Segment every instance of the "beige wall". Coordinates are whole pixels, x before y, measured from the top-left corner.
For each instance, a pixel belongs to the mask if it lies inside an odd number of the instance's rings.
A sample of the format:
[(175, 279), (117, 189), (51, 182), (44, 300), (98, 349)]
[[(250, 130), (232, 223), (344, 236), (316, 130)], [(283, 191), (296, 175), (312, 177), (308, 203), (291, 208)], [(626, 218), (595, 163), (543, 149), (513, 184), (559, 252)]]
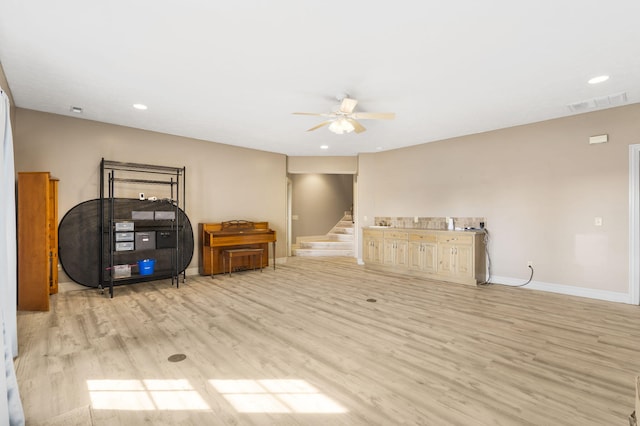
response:
[(335, 156), (314, 157), (304, 156), (295, 156), (287, 158), (287, 172), (293, 174), (307, 174), (311, 173), (334, 174), (355, 174), (357, 171), (357, 157)]
[[(603, 298), (628, 293), (629, 267), (629, 145), (640, 143), (640, 104), (379, 153), (360, 155), (357, 159), (357, 221), (362, 227), (371, 224), (375, 216), (485, 216), (491, 237), (489, 246), (494, 282), (513, 284), (526, 281), (528, 277), (527, 260), (533, 261), (535, 269), (534, 288), (565, 292), (572, 288), (605, 293)], [(279, 235), (278, 258), (285, 255), (287, 159), (281, 155), (26, 110), (17, 108), (14, 134), (16, 171), (48, 170), (61, 179), (60, 215), (78, 203), (98, 196), (99, 162), (102, 157), (114, 160), (187, 167), (187, 212), (193, 224), (231, 219), (268, 220)], [(608, 133), (610, 143), (589, 146), (588, 137)], [(304, 157), (294, 168), (301, 170), (317, 163)], [(594, 217), (603, 217), (603, 227), (594, 226)]]
[[(99, 197), (100, 162), (103, 157), (108, 160), (138, 162), (148, 164), (186, 167), (186, 211), (197, 237), (197, 223), (241, 219), (256, 221), (268, 221), (278, 235), (277, 257), (285, 257), (286, 207), (286, 157), (282, 155), (146, 131), (18, 108), (14, 138), (15, 164), (16, 171), (49, 171), (60, 180), (59, 215), (61, 219), (68, 210), (81, 202)], [(197, 246), (190, 269), (198, 266)], [(148, 187), (135, 192), (153, 193), (157, 188)]]
[(290, 178), (292, 183), (292, 242), (296, 242), (296, 237), (325, 235), (341, 220), (345, 212), (349, 212), (353, 204), (353, 174), (291, 174)]
[[(616, 293), (627, 293), (629, 274), (629, 145), (640, 143), (640, 104), (623, 107), (385, 152), (360, 156), (358, 180), (358, 219), (361, 226), (371, 225), (374, 216), (485, 216), (491, 237), (489, 247), (495, 281), (514, 284), (529, 278), (527, 261), (532, 260), (535, 268), (534, 281), (541, 285), (577, 287)], [(588, 145), (589, 135), (609, 134), (609, 144)], [(603, 217), (603, 227), (594, 226), (594, 217)]]

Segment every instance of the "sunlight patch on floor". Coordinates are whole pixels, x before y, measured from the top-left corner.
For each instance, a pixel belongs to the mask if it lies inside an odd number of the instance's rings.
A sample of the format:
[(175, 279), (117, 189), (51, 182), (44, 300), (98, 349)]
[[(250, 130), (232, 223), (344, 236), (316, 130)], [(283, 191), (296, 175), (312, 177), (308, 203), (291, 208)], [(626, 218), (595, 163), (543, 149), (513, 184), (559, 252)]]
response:
[(93, 409), (128, 410), (209, 410), (210, 408), (197, 391), (196, 392), (187, 380), (87, 380), (87, 384)]
[[(346, 413), (346, 409), (304, 380), (290, 379), (274, 379), (254, 380), (250, 379), (228, 380), (211, 379), (207, 382), (239, 413), (315, 413), (319, 414)], [(170, 380), (153, 379), (141, 380), (86, 380), (93, 410), (134, 410), (139, 411), (162, 410), (210, 410), (209, 406), (202, 397), (186, 379)]]
[(246, 379), (239, 380), (210, 380), (209, 382), (238, 412), (249, 413), (269, 412), (274, 413), (344, 413), (348, 411), (339, 404), (319, 391), (307, 382), (303, 380), (283, 379), (254, 380)]

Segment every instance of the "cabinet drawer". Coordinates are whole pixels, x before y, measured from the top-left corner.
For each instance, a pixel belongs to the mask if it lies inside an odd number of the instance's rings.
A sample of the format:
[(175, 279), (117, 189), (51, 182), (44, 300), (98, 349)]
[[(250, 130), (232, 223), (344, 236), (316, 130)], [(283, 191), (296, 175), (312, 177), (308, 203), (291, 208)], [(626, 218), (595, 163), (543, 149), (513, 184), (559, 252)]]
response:
[(438, 242), (441, 243), (470, 244), (469, 245), (473, 244), (474, 236), (473, 234), (465, 235), (456, 233), (451, 235), (447, 234), (438, 234)]
[(115, 243), (115, 251), (130, 251), (134, 250), (134, 242), (132, 241), (130, 242), (119, 242)]
[(115, 235), (115, 240), (116, 242), (125, 241), (134, 241), (134, 232), (116, 232)]
[(115, 230), (118, 231), (133, 231), (134, 229), (134, 223), (132, 222), (116, 222), (115, 225)]
[(384, 238), (387, 239), (402, 239), (407, 240), (408, 238), (408, 233), (406, 232), (392, 231), (385, 231), (384, 234)]
[(364, 237), (377, 238), (383, 238), (383, 231), (377, 230), (364, 229), (363, 231), (363, 235)]
[(417, 234), (413, 233), (409, 235), (409, 241), (416, 242), (421, 242), (436, 243), (437, 241), (437, 236), (434, 234)]

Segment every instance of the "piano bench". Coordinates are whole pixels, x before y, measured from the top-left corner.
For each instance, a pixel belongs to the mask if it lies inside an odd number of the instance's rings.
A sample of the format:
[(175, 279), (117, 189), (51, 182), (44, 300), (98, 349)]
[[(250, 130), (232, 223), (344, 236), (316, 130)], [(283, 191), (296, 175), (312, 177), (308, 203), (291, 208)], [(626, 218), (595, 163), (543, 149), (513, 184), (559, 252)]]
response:
[(242, 248), (236, 249), (223, 250), (223, 274), (226, 274), (226, 261), (229, 260), (229, 274), (231, 277), (232, 269), (233, 257), (250, 257), (251, 265), (252, 269), (256, 270), (255, 269), (254, 261), (255, 257), (259, 256), (259, 260), (260, 270), (262, 273), (263, 265), (263, 255), (264, 249), (260, 248)]

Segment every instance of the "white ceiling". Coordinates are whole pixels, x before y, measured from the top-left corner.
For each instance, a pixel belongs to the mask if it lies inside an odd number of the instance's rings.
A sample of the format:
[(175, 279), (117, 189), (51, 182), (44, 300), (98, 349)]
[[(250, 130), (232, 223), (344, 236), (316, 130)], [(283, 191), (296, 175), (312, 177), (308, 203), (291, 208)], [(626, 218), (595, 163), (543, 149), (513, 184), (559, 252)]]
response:
[[(260, 1), (170, 0), (0, 0), (0, 59), (17, 107), (37, 110), (290, 155), (348, 155), (386, 150), (575, 114), (567, 105), (626, 92), (627, 104), (640, 102), (640, 0), (549, 0), (529, 1), (495, 0), (422, 1), (330, 0), (319, 1), (281, 0)], [(305, 132), (324, 118), (292, 115), (293, 111), (328, 112), (337, 107), (341, 92), (359, 100), (356, 111), (397, 113), (395, 121), (361, 121), (368, 131), (337, 136), (324, 127), (313, 132)], [(598, 85), (589, 85), (586, 80), (605, 73), (611, 79)], [(134, 102), (149, 106), (145, 112), (132, 109)], [(84, 108), (80, 116), (69, 111), (72, 105)], [(605, 105), (580, 109), (579, 113), (609, 107)]]

